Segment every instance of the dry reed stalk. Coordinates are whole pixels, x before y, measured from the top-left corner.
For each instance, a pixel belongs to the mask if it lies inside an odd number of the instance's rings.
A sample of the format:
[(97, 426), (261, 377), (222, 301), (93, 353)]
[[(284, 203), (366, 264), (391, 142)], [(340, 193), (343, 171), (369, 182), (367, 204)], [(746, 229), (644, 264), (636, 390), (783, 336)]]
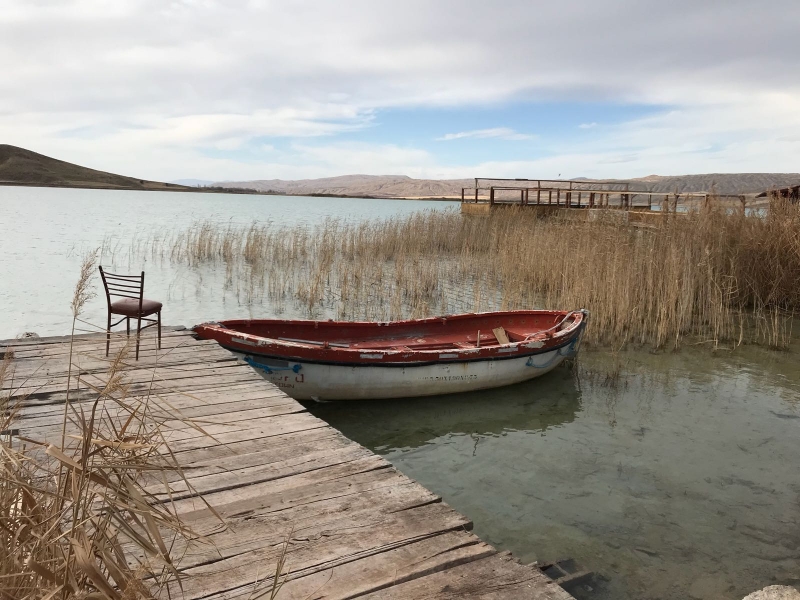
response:
[(79, 279), (76, 284), (70, 306), (73, 318), (71, 328), (67, 382), (67, 391), (64, 406), (64, 416), (63, 420), (64, 426), (62, 430), (61, 449), (64, 449), (67, 417), (70, 404), (69, 397), (72, 384), (73, 346), (76, 324), (86, 303), (96, 295), (91, 283), (91, 278), (95, 269), (97, 258), (98, 250), (94, 250), (85, 254), (81, 264)]
[[(190, 426), (204, 434), (203, 429), (149, 392), (131, 397), (125, 371), (129, 349), (127, 343), (111, 360), (101, 385), (81, 381), (91, 392), (67, 405), (64, 420), (49, 437), (61, 437), (61, 444), (4, 434), (0, 436), (0, 597), (27, 600), (75, 599), (94, 600), (129, 600), (154, 598), (176, 581), (179, 588), (178, 558), (172, 554), (178, 540), (185, 548), (189, 539), (200, 540), (156, 493), (170, 497), (169, 480), (179, 479), (194, 493), (165, 441), (169, 428)], [(7, 349), (0, 364), (0, 431), (11, 431), (25, 398), (14, 395), (13, 352)], [(90, 274), (93, 270), (91, 257), (85, 258), (71, 308), (76, 319), (85, 301), (91, 297)], [(272, 585), (273, 599), (285, 579), (279, 578), (286, 556), (283, 552)], [(73, 344), (68, 359), (71, 368)]]
[(472, 311), (539, 307), (557, 309), (589, 308), (594, 316), (586, 337), (589, 342), (617, 345), (624, 341), (658, 347), (677, 346), (687, 337), (709, 342), (715, 347), (749, 342), (784, 348), (790, 342), (792, 317), (800, 302), (800, 206), (776, 200), (764, 216), (746, 216), (741, 210), (730, 212), (712, 201), (688, 214), (664, 213), (656, 226), (640, 227), (614, 219), (591, 221), (584, 210), (542, 219), (532, 209), (508, 208), (484, 217), (463, 216), (453, 211), (428, 211), (376, 221), (352, 223), (329, 220), (314, 226), (278, 226), (256, 223), (246, 227), (200, 223), (184, 231), (163, 234), (154, 238), (171, 249), (150, 248), (149, 254), (169, 255), (171, 261), (200, 271), (225, 265), (226, 284), (248, 307), (266, 303), (279, 312), (289, 303), (308, 317), (383, 320)]

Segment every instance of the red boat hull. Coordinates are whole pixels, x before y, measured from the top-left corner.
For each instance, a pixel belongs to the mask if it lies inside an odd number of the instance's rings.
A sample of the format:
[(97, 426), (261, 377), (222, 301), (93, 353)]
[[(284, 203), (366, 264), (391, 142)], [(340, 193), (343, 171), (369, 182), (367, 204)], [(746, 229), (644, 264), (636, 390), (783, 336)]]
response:
[[(366, 366), (370, 365), (397, 366), (512, 358), (540, 353), (571, 343), (579, 336), (586, 323), (587, 311), (552, 311), (528, 310), (455, 315), (424, 319), (381, 323), (293, 320), (233, 320), (200, 324), (193, 328), (200, 338), (216, 340), (226, 348), (245, 353), (304, 362)], [(500, 328), (508, 340), (500, 340), (495, 333)]]
[(458, 393), (509, 385), (543, 375), (577, 353), (582, 332), (586, 325), (587, 311), (560, 312), (548, 311), (513, 311), (449, 316), (429, 319), (385, 323), (271, 320), (242, 320), (207, 323), (194, 327), (199, 337), (216, 340), (226, 348), (247, 354), (245, 361), (262, 371), (267, 379), (298, 400), (380, 399)]

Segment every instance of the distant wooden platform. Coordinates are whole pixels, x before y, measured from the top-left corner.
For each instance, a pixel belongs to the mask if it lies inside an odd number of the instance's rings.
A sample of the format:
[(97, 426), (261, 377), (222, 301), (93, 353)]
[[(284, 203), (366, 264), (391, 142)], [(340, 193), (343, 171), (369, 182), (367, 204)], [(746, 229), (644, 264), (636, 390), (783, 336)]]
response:
[[(155, 350), (151, 334), (144, 337), (140, 361), (128, 360), (126, 373), (132, 395), (148, 390), (203, 426), (213, 438), (186, 427), (174, 429), (169, 443), (194, 488), (226, 519), (223, 525), (179, 478), (173, 482), (175, 504), (187, 525), (208, 537), (205, 543), (190, 543), (182, 552), (183, 591), (172, 589), (172, 598), (228, 600), (252, 598), (269, 580), (287, 536), (291, 533), (285, 566), (288, 578), (277, 599), (421, 598), (432, 599), (458, 598), (567, 600), (572, 597), (534, 566), (523, 566), (470, 533), (472, 523), (431, 492), (395, 469), (390, 463), (342, 435), (213, 342), (195, 340), (187, 330), (166, 329), (161, 351)], [(37, 439), (60, 439), (70, 340), (62, 337), (0, 342), (0, 350), (13, 346), (15, 357), (14, 385), (29, 393), (18, 427), (21, 435)], [(84, 402), (93, 396), (85, 386), (100, 379), (108, 366), (103, 335), (76, 336), (75, 355), (84, 384), (70, 393), (73, 402)]]

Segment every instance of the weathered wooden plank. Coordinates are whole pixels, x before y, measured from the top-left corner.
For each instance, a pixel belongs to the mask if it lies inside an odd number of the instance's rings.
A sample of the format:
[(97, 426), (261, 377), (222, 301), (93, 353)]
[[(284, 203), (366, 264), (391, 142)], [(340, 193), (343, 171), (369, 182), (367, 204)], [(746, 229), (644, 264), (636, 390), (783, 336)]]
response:
[[(154, 393), (149, 396), (163, 406), (183, 411), (195, 408), (209, 407), (209, 410), (216, 410), (213, 406), (235, 403), (239, 397), (244, 401), (259, 399), (266, 403), (292, 401), (282, 392), (273, 386), (269, 385), (265, 388), (263, 379), (259, 377), (254, 380), (250, 379), (223, 387), (215, 386), (214, 381), (210, 382), (211, 387), (201, 386), (196, 389), (184, 391), (171, 391)], [(25, 419), (31, 419), (48, 415), (63, 415), (63, 404), (31, 404), (25, 408)], [(81, 399), (72, 398), (71, 402), (81, 402)], [(227, 409), (219, 406), (220, 413)]]
[[(120, 370), (124, 375), (125, 381), (131, 384), (157, 382), (162, 385), (172, 382), (189, 378), (217, 376), (221, 374), (226, 375), (238, 370), (252, 376), (255, 372), (249, 365), (233, 360), (212, 362), (190, 363), (175, 365), (160, 365), (142, 368), (129, 368)], [(66, 378), (62, 376), (50, 376), (43, 374), (28, 378), (21, 384), (15, 386), (19, 394), (25, 394), (33, 390), (32, 396), (43, 394), (64, 389), (66, 385)], [(73, 386), (83, 388), (91, 385), (100, 388), (107, 382), (106, 371), (96, 371), (88, 372), (78, 371), (73, 378)]]
[(269, 424), (260, 421), (247, 428), (232, 433), (222, 432), (215, 435), (213, 439), (207, 436), (195, 437), (170, 442), (170, 448), (174, 454), (205, 447), (210, 443), (217, 445), (225, 445), (253, 439), (261, 439), (309, 429), (323, 428), (327, 426), (324, 422), (306, 412), (272, 417)]
[[(12, 350), (15, 357), (21, 358), (68, 356), (70, 352), (69, 339), (64, 343), (55, 343), (38, 345), (10, 343), (0, 346), (0, 354)], [(88, 340), (76, 334), (75, 340), (72, 344), (72, 353), (87, 352), (101, 356), (105, 356), (106, 350), (105, 334), (99, 339)], [(191, 334), (181, 333), (180, 335), (166, 334), (161, 336), (161, 350), (192, 343), (196, 341)], [(113, 356), (127, 344), (136, 345), (135, 335), (115, 334), (111, 335), (111, 345), (109, 354)], [(155, 351), (157, 347), (157, 339), (153, 331), (149, 330), (143, 334), (139, 346), (139, 352), (150, 351)]]
[[(171, 366), (183, 364), (203, 363), (238, 360), (235, 355), (219, 348), (215, 342), (209, 342), (198, 348), (186, 345), (159, 351), (141, 352), (138, 362), (132, 356), (122, 360), (123, 369), (138, 369)], [(12, 364), (14, 378), (18, 380), (33, 377), (66, 377), (69, 371), (69, 355), (53, 357), (33, 357), (29, 358), (17, 356)], [(107, 371), (113, 360), (113, 356), (106, 357), (101, 354), (82, 352), (74, 355), (72, 373), (99, 373)]]
[[(190, 376), (165, 382), (149, 380), (130, 384), (128, 389), (129, 395), (138, 395), (147, 393), (162, 394), (180, 391), (185, 392), (206, 389), (212, 385), (218, 389), (237, 384), (252, 382), (255, 374), (245, 369), (232, 369), (223, 373), (208, 373), (198, 372), (196, 376)], [(38, 406), (56, 404), (63, 404), (66, 398), (66, 393), (64, 389), (53, 385), (46, 391), (39, 389), (25, 397), (14, 399), (21, 406)], [(82, 385), (81, 389), (70, 391), (70, 398), (72, 402), (92, 401), (96, 398), (96, 392)]]
[(172, 508), (182, 514), (188, 523), (198, 520), (206, 520), (215, 518), (204, 502), (210, 503), (223, 518), (266, 513), (275, 510), (285, 510), (287, 506), (307, 504), (333, 497), (340, 497), (382, 487), (391, 487), (406, 480), (381, 457), (373, 455), (365, 458), (358, 458), (345, 463), (309, 473), (301, 473), (276, 480), (252, 484), (234, 489), (204, 494), (205, 502), (194, 498), (188, 498), (172, 503)]
[[(163, 488), (163, 483), (155, 484), (150, 490), (157, 499), (177, 501), (198, 493), (207, 496), (214, 492), (239, 489), (244, 487), (280, 479), (348, 463), (358, 459), (371, 457), (372, 453), (365, 448), (351, 444), (334, 450), (329, 449), (293, 457), (280, 461), (263, 462), (234, 469), (203, 474), (193, 471), (189, 473), (191, 477), (191, 491), (183, 479), (176, 480), (170, 485), (171, 490), (169, 496)], [(262, 456), (262, 461), (268, 458)]]
[(303, 429), (291, 432), (287, 432), (279, 436), (257, 437), (250, 439), (233, 441), (223, 445), (219, 444), (213, 444), (188, 450), (180, 454), (181, 465), (189, 465), (204, 464), (212, 461), (239, 456), (253, 452), (266, 451), (272, 451), (279, 446), (294, 444), (306, 444), (329, 438), (343, 437), (341, 433), (329, 427), (318, 427), (310, 429)]
[[(222, 352), (229, 352), (210, 340), (198, 340), (188, 336), (175, 337), (169, 336), (162, 339), (162, 348), (158, 349), (156, 340), (143, 339), (140, 345), (140, 357), (139, 361), (172, 351), (197, 349), (217, 348)], [(77, 341), (72, 345), (72, 356), (93, 356), (103, 360), (109, 360), (115, 357), (127, 342), (129, 349), (135, 350), (135, 341), (122, 335), (122, 338), (112, 338), (109, 356), (105, 356), (105, 343), (88, 343)], [(55, 345), (40, 348), (7, 346), (6, 348), (12, 351), (14, 358), (19, 360), (34, 359), (54, 361), (61, 360), (67, 360), (70, 354), (69, 344)]]
[[(340, 523), (327, 523), (324, 532), (306, 531), (292, 531), (288, 552), (287, 565), (289, 572), (305, 576), (321, 571), (328, 571), (338, 565), (385, 552), (449, 532), (462, 530), (469, 522), (445, 504), (434, 503), (392, 513), (373, 512), (360, 514), (357, 524), (346, 518)], [(252, 583), (256, 572), (274, 563), (281, 550), (280, 537), (277, 544), (264, 545), (247, 553), (240, 553), (183, 570), (189, 576), (184, 582), (186, 598), (195, 598), (215, 592), (221, 592)]]
[[(357, 449), (362, 448), (341, 435), (320, 435), (313, 437), (304, 435), (325, 430), (316, 429), (279, 437), (281, 442), (275, 443), (273, 438), (269, 438), (243, 454), (235, 453), (208, 460), (192, 460), (196, 453), (185, 453), (184, 472), (195, 483), (206, 476), (231, 472), (236, 470), (271, 465), (277, 471), (283, 462), (309, 460), (318, 453), (334, 453), (344, 448)], [(171, 483), (182, 478), (179, 473), (168, 473), (166, 479)]]
[(512, 598), (516, 600), (571, 600), (571, 596), (534, 567), (520, 565), (507, 554), (499, 554), (392, 586), (361, 597), (371, 600), (379, 600), (421, 598), (428, 600), (452, 600), (456, 598), (465, 598), (485, 600), (496, 600)]
[[(342, 554), (338, 560), (331, 560), (313, 569), (292, 571), (280, 591), (281, 599), (347, 600), (496, 554), (496, 550), (472, 534), (464, 531), (452, 531), (395, 547), (378, 553), (361, 556), (357, 554)], [(249, 582), (242, 586), (208, 596), (208, 600), (237, 600), (252, 597), (271, 584), (271, 573), (265, 573), (257, 583)], [(295, 556), (290, 555), (289, 569), (293, 568)]]
[[(298, 403), (287, 399), (278, 397), (267, 399), (244, 400), (217, 404), (185, 407), (182, 411), (172, 406), (161, 403), (157, 397), (152, 397), (149, 402), (148, 413), (153, 418), (163, 422), (166, 426), (181, 429), (191, 426), (180, 422), (176, 418), (190, 419), (200, 425), (212, 423), (223, 424), (246, 420), (251, 420), (305, 411), (304, 407)], [(63, 417), (63, 408), (58, 412), (40, 416), (26, 416), (22, 428), (26, 431), (26, 435), (31, 434), (54, 427), (61, 428)], [(120, 405), (115, 403), (107, 403), (106, 412), (112, 418), (126, 419), (132, 411), (122, 409)], [(132, 399), (127, 399), (128, 403), (134, 406), (141, 405)]]
[[(68, 335), (61, 335), (59, 336), (47, 336), (32, 338), (10, 338), (0, 340), (0, 350), (9, 345), (14, 346), (36, 347), (37, 346), (68, 344), (72, 336)], [(170, 326), (162, 325), (162, 338), (171, 335), (178, 335), (191, 336), (194, 332), (184, 326)], [(98, 333), (77, 333), (74, 339), (84, 342), (89, 342), (97, 340), (102, 340), (105, 344), (105, 332)]]
[[(307, 503), (278, 502), (268, 508), (243, 512), (227, 516), (224, 524), (215, 518), (210, 518), (210, 512), (197, 513), (199, 518), (186, 521), (187, 526), (205, 538), (187, 542), (180, 540), (176, 541), (176, 556), (181, 556), (180, 568), (187, 569), (281, 544), (292, 530), (295, 538), (307, 541), (332, 535), (332, 531), (364, 533), (368, 524), (393, 514), (440, 502), (439, 498), (418, 484), (397, 477), (389, 486), (362, 489), (357, 493), (342, 495), (336, 494)], [(468, 530), (472, 523), (460, 519), (457, 526)]]

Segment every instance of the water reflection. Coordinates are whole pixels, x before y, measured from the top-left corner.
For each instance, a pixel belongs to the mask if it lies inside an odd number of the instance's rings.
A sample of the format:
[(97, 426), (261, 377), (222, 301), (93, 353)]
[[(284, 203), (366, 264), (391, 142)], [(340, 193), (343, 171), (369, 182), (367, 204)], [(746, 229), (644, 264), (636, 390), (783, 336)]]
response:
[(501, 389), (434, 397), (387, 400), (317, 403), (307, 404), (314, 414), (325, 420), (349, 437), (353, 435), (363, 445), (384, 453), (395, 451), (407, 451), (430, 443), (442, 436), (467, 436), (474, 441), (473, 454), (475, 454), (482, 438), (489, 436), (499, 436), (512, 431), (541, 433), (574, 420), (582, 404), (577, 379), (569, 369), (560, 369), (551, 376), (514, 385)]
[(460, 396), (397, 401), (337, 403), (309, 406), (310, 410), (357, 441), (378, 452), (474, 521), (477, 535), (527, 561), (569, 557), (605, 578), (573, 592), (582, 599), (738, 599), (758, 588), (775, 583), (800, 584), (800, 472), (794, 467), (800, 460), (800, 376), (797, 353), (744, 348), (732, 353), (686, 348), (680, 352), (652, 354), (644, 350), (622, 353), (623, 378), (609, 386), (602, 375), (611, 366), (606, 352), (585, 351), (577, 377), (564, 368), (526, 384)]

